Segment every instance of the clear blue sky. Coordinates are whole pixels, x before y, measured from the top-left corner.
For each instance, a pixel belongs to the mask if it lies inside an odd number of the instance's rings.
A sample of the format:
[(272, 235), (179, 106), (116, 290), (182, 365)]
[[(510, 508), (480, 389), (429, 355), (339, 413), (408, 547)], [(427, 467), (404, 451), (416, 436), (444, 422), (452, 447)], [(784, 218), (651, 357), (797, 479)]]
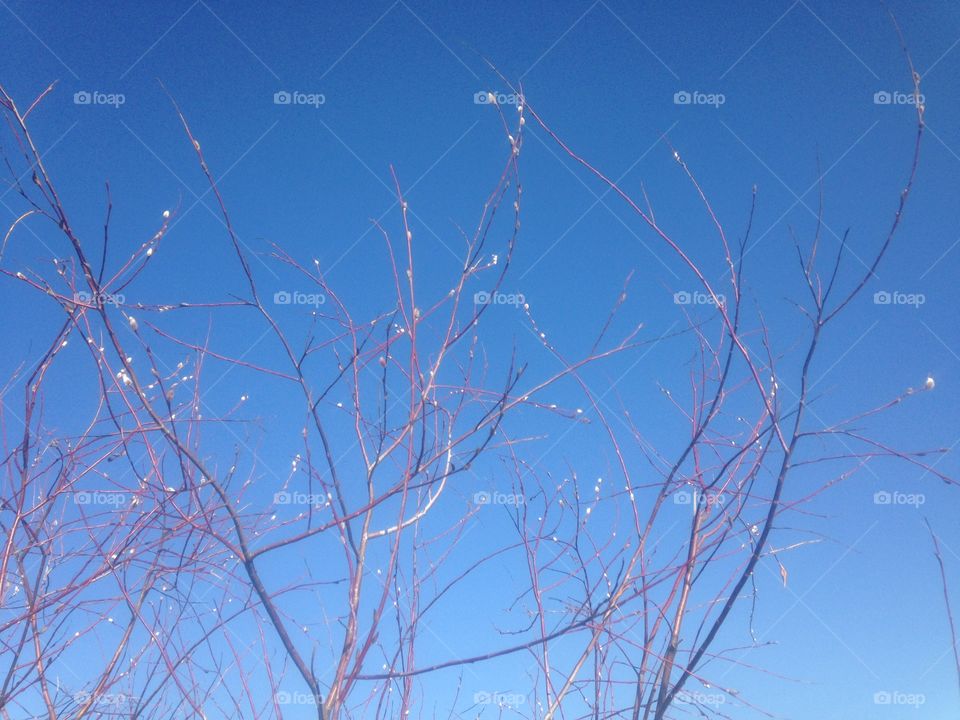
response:
[[(389, 165), (409, 189), (425, 282), (442, 289), (459, 263), (457, 225), (472, 224), (507, 150), (494, 109), (474, 102), (476, 92), (509, 90), (483, 63), (483, 55), (522, 87), (537, 112), (580, 153), (635, 194), (645, 185), (660, 221), (716, 275), (723, 270), (713, 234), (662, 136), (664, 132), (694, 170), (732, 237), (742, 233), (754, 184), (760, 192), (746, 282), (763, 309), (777, 347), (786, 353), (806, 326), (789, 302), (804, 293), (788, 228), (807, 241), (813, 233), (818, 159), (825, 176), (825, 248), (849, 227), (853, 251), (867, 258), (885, 234), (908, 170), (915, 119), (909, 106), (874, 103), (875, 92), (909, 92), (909, 77), (894, 29), (880, 2), (629, 3), (618, 0), (591, 2), (290, 4), (198, 2), (69, 4), (2, 0), (4, 43), (0, 80), (22, 105), (54, 79), (61, 83), (36, 114), (34, 130), (76, 226), (93, 243), (101, 233), (105, 179), (112, 185), (116, 258), (124, 257), (154, 230), (163, 209), (182, 208), (151, 273), (130, 290), (145, 301), (221, 299), (244, 290), (214, 203), (158, 77), (183, 108), (220, 184), (242, 241), (262, 257), (274, 241), (308, 263), (315, 257), (361, 316), (389, 300), (381, 237), (369, 225), (394, 206)], [(960, 603), (958, 492), (906, 466), (877, 461), (809, 505), (784, 536), (796, 539), (798, 527), (822, 534), (823, 542), (788, 554), (789, 587), (783, 588), (773, 565), (760, 569), (756, 627), (774, 646), (749, 652), (742, 661), (794, 679), (783, 680), (747, 667), (731, 669), (722, 681), (781, 718), (950, 720), (960, 715), (940, 590), (923, 516), (938, 530)], [(871, 426), (877, 435), (909, 449), (951, 447), (960, 440), (960, 334), (957, 322), (960, 258), (960, 5), (933, 1), (891, 2), (924, 83), (928, 128), (916, 185), (897, 241), (867, 291), (831, 330), (817, 368), (817, 417), (834, 420), (935, 377), (937, 389), (896, 409)], [(587, 349), (630, 269), (636, 272), (626, 310), (653, 338), (682, 321), (672, 293), (697, 286), (669, 251), (611, 194), (571, 164), (543, 132), (528, 124), (522, 159), (525, 204), (520, 245), (505, 291), (524, 293), (550, 337), (572, 357)], [(656, 383), (682, 391), (690, 345), (659, 345), (639, 365), (612, 363), (594, 376), (597, 387), (625, 375), (608, 401), (627, 405), (666, 449), (679, 442)], [(248, 416), (266, 419), (259, 461), (283, 477), (297, 448), (296, 423), (242, 372), (231, 372), (206, 398), (222, 410), (249, 392)], [(0, 366), (3, 377), (40, 351), (59, 319), (55, 311), (9, 280), (0, 284), (0, 319), (7, 342)], [(561, 475), (567, 462), (584, 478), (616, 475), (599, 433), (572, 436), (550, 460)], [(514, 342), (545, 373), (552, 360), (528, 336), (521, 313), (499, 306), (486, 341), (501, 351)], [(522, 689), (523, 658), (496, 667), (480, 665), (464, 675), (464, 688)], [(11, 271), (50, 264), (51, 251), (22, 234), (11, 243), (1, 265)], [(255, 339), (237, 318), (218, 328), (212, 340), (223, 351), (241, 354)], [(434, 627), (473, 650), (484, 638), (449, 612)], [(254, 261), (254, 270), (266, 293), (291, 287), (289, 272)], [(922, 508), (875, 505), (878, 490), (924, 493)], [(876, 706), (874, 692), (923, 692), (924, 707)], [(428, 707), (446, 708), (456, 673), (428, 680)], [(924, 294), (921, 307), (873, 304), (876, 291)], [(319, 107), (274, 104), (279, 91), (323, 94)], [(75, 104), (74, 93), (93, 91), (124, 96), (121, 106)], [(721, 106), (675, 104), (680, 91), (723, 94)], [(183, 319), (177, 330), (200, 338), (208, 326), (201, 316)], [(447, 660), (449, 648), (426, 641), (422, 661)], [(726, 647), (748, 642), (743, 618), (735, 618)], [(728, 704), (723, 710), (737, 720), (763, 717), (750, 708)], [(0, 216), (8, 224), (18, 206), (10, 194), (0, 199)], [(67, 252), (54, 232), (37, 230), (55, 252)], [(810, 470), (796, 477), (813, 487), (830, 477)], [(51, 380), (65, 394), (75, 381), (66, 370)], [(937, 468), (957, 477), (957, 455), (950, 453)], [(396, 207), (383, 221), (400, 228)]]

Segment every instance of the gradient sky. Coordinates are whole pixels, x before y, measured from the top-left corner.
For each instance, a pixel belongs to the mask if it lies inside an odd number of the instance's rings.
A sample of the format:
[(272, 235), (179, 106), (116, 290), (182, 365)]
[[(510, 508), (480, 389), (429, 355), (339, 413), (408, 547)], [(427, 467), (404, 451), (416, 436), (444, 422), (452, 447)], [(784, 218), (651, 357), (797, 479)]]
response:
[[(818, 163), (824, 173), (826, 248), (849, 227), (852, 251), (865, 259), (884, 237), (909, 168), (916, 117), (909, 106), (875, 103), (875, 92), (909, 92), (911, 79), (894, 28), (880, 2), (627, 3), (622, 1), (489, 3), (397, 2), (271, 6), (248, 2), (84, 3), (2, 0), (4, 45), (0, 81), (22, 105), (55, 79), (61, 83), (36, 114), (34, 129), (75, 224), (91, 240), (101, 232), (106, 179), (113, 194), (116, 257), (123, 257), (156, 227), (161, 211), (181, 206), (177, 221), (148, 277), (132, 291), (145, 301), (222, 299), (243, 286), (211, 195), (158, 78), (178, 101), (203, 147), (245, 245), (263, 256), (273, 241), (308, 263), (315, 257), (361, 316), (390, 301), (381, 237), (370, 229), (370, 217), (398, 224), (389, 167), (393, 165), (415, 211), (424, 280), (442, 287), (459, 262), (456, 226), (473, 223), (508, 149), (494, 109), (474, 101), (476, 93), (510, 91), (482, 61), (487, 57), (507, 78), (521, 83), (532, 107), (578, 152), (637, 195), (644, 183), (660, 221), (717, 276), (723, 269), (709, 225), (663, 139), (665, 134), (697, 175), (731, 236), (742, 234), (755, 184), (759, 203), (745, 274), (788, 367), (798, 359), (788, 352), (807, 327), (788, 300), (804, 293), (789, 230), (810, 241), (817, 207)], [(957, 490), (902, 464), (876, 461), (808, 506), (794, 521), (823, 539), (788, 556), (790, 583), (784, 589), (772, 564), (758, 572), (757, 628), (776, 645), (745, 654), (744, 666), (723, 678), (762, 708), (787, 718), (953, 720), (960, 710), (937, 571), (923, 516), (940, 534), (955, 596), (960, 604), (960, 529)], [(938, 388), (895, 409), (870, 426), (876, 435), (906, 448), (952, 448), (960, 439), (960, 332), (958, 326), (960, 251), (960, 7), (953, 2), (891, 2), (922, 80), (928, 127), (916, 184), (899, 236), (874, 280), (834, 328), (813, 374), (818, 398), (812, 421), (838, 419), (934, 378)], [(683, 322), (672, 293), (697, 288), (692, 277), (625, 206), (564, 156), (545, 134), (528, 123), (522, 159), (525, 204), (520, 245), (504, 290), (525, 294), (554, 342), (573, 356), (586, 351), (630, 269), (636, 271), (626, 311), (654, 338)], [(619, 381), (608, 401), (649, 408), (653, 437), (668, 448), (676, 441), (656, 384), (681, 388), (691, 346), (666, 343), (637, 364), (615, 362), (595, 375), (596, 386)], [(58, 321), (56, 311), (10, 280), (0, 283), (1, 377), (35, 358)], [(249, 392), (248, 413), (273, 421), (259, 461), (285, 470), (297, 449), (296, 424), (240, 371), (217, 383), (206, 402), (225, 409)], [(514, 343), (547, 370), (551, 359), (526, 332), (522, 315), (505, 306), (492, 315), (487, 342), (502, 350)], [(16, 235), (1, 261), (5, 271), (42, 266), (65, 248), (54, 232), (36, 228), (45, 244)], [(613, 472), (609, 452), (590, 452), (600, 437), (587, 433), (567, 439), (554, 467), (570, 462), (588, 479)], [(509, 689), (519, 665), (478, 666), (463, 687)], [(219, 325), (212, 344), (239, 355), (253, 342), (241, 321)], [(253, 263), (266, 293), (296, 287), (285, 269)], [(875, 705), (875, 692), (924, 693), (924, 707)], [(876, 505), (877, 491), (924, 494), (922, 507)], [(274, 104), (279, 91), (324, 94), (319, 107)], [(920, 307), (873, 303), (874, 292), (922, 293)], [(121, 106), (75, 104), (75, 92), (122, 93)], [(681, 91), (724, 95), (720, 106), (675, 104)], [(455, 674), (431, 680), (442, 710)], [(19, 205), (11, 193), (0, 198), (0, 217), (10, 223)], [(71, 394), (75, 378), (67, 370), (51, 379), (53, 389)], [(748, 707), (729, 705), (722, 710), (737, 720), (764, 717)], [(186, 334), (206, 332), (206, 318), (197, 317), (178, 328)], [(426, 643), (424, 660), (446, 660), (446, 648)], [(960, 468), (952, 452), (937, 467), (955, 478)], [(727, 645), (749, 640), (742, 622)], [(809, 470), (809, 488), (830, 478)]]

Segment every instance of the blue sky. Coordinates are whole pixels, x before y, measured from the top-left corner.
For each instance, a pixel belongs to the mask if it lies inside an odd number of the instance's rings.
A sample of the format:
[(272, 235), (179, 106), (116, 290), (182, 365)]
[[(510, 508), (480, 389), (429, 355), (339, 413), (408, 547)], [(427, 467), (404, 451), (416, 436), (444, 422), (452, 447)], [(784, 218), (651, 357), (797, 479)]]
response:
[[(360, 317), (380, 310), (391, 299), (382, 236), (371, 230), (370, 217), (400, 229), (389, 167), (395, 168), (414, 214), (418, 261), (424, 286), (442, 293), (459, 264), (458, 226), (472, 224), (509, 150), (494, 108), (474, 102), (476, 93), (511, 91), (482, 60), (487, 57), (565, 141), (637, 197), (645, 186), (660, 222), (718, 278), (724, 269), (714, 235), (664, 136), (695, 172), (731, 237), (743, 234), (753, 185), (759, 196), (745, 279), (788, 369), (800, 362), (792, 348), (808, 329), (790, 301), (804, 296), (789, 229), (808, 243), (814, 230), (819, 166), (824, 174), (825, 249), (849, 228), (851, 252), (866, 259), (885, 235), (910, 165), (916, 114), (895, 95), (912, 89), (894, 28), (881, 3), (767, 2), (730, 7), (712, 3), (638, 5), (610, 0), (580, 3), (428, 3), (300, 4), (283, 8), (209, 2), (60, 4), (3, 0), (5, 44), (0, 80), (22, 106), (55, 79), (60, 85), (35, 114), (34, 131), (77, 227), (94, 243), (102, 229), (105, 180), (111, 184), (117, 262), (155, 231), (162, 211), (179, 207), (172, 230), (148, 275), (129, 290), (141, 301), (215, 301), (244, 289), (214, 202), (159, 78), (184, 110), (214, 172), (265, 293), (294, 288), (292, 274), (265, 257), (273, 241), (308, 264), (315, 258)], [(937, 573), (923, 517), (940, 533), (956, 596), (960, 599), (960, 526), (956, 522), (957, 491), (904, 464), (877, 461), (804, 507), (781, 538), (823, 538), (786, 556), (791, 581), (784, 589), (773, 564), (760, 568), (756, 628), (775, 645), (744, 654), (746, 666), (723, 670), (723, 682), (779, 717), (953, 719), (959, 706)], [(928, 125), (917, 180), (899, 236), (867, 290), (832, 328), (813, 374), (819, 396), (810, 423), (843, 418), (934, 377), (938, 386), (868, 425), (877, 436), (905, 448), (952, 448), (960, 439), (960, 334), (957, 323), (960, 209), (954, 197), (960, 174), (960, 8), (947, 2), (891, 3), (922, 79)], [(571, 162), (543, 131), (528, 122), (521, 161), (525, 203), (520, 241), (504, 291), (524, 294), (551, 340), (570, 357), (586, 352), (630, 270), (635, 272), (624, 313), (653, 339), (684, 322), (673, 293), (698, 289), (692, 276), (622, 202)], [(660, 448), (675, 449), (682, 429), (663, 401), (658, 384), (682, 393), (693, 347), (686, 339), (657, 344), (642, 358), (612, 360), (588, 376), (612, 407), (627, 406)], [(250, 433), (265, 475), (284, 476), (298, 447), (297, 420), (254, 375), (211, 365), (206, 403), (223, 412), (248, 393), (247, 418), (261, 421)], [(36, 357), (58, 320), (55, 310), (9, 279), (0, 284), (0, 314), (9, 342), (0, 364), (3, 376)], [(486, 350), (501, 357), (511, 346), (541, 374), (557, 369), (514, 307), (496, 307), (484, 329)], [(587, 481), (616, 475), (612, 456), (596, 428), (568, 434), (544, 465), (561, 476), (570, 465)], [(14, 236), (0, 266), (11, 271), (40, 267), (67, 249), (53, 229), (36, 226), (37, 236)], [(78, 387), (84, 372), (69, 365), (50, 381), (65, 402), (51, 404), (49, 420), (69, 428), (72, 412), (91, 400)], [(463, 677), (466, 690), (517, 688), (525, 661), (518, 656), (499, 666), (480, 665)], [(212, 346), (239, 355), (259, 339), (242, 316), (230, 314), (212, 330)], [(490, 637), (447, 611), (433, 628), (471, 652)], [(455, 673), (425, 681), (429, 708), (447, 709)], [(924, 707), (875, 705), (875, 692), (924, 693)], [(876, 505), (877, 491), (924, 494), (920, 507)], [(825, 467), (798, 473), (791, 498), (831, 479)], [(323, 95), (318, 105), (275, 105), (274, 94), (283, 91)], [(876, 304), (875, 292), (922, 294), (923, 305)], [(177, 331), (194, 338), (207, 333), (206, 315), (178, 318)], [(747, 644), (745, 617), (737, 616), (726, 633), (726, 647)], [(478, 537), (507, 537), (501, 519), (483, 515)], [(76, 103), (83, 92), (123, 95), (122, 105)], [(723, 96), (722, 105), (676, 103), (682, 92)], [(450, 649), (428, 639), (423, 660), (442, 662)], [(763, 716), (739, 704), (722, 709), (736, 719)], [(580, 406), (576, 388), (564, 386), (555, 401)], [(956, 477), (956, 454), (948, 453), (936, 467)], [(11, 222), (19, 205), (6, 194), (0, 213)], [(307, 316), (294, 307), (284, 322), (306, 328)], [(276, 360), (277, 349), (264, 342), (257, 357)], [(490, 484), (510, 491), (490, 464)], [(850, 257), (848, 280), (863, 267)], [(896, 99), (888, 105), (874, 101), (884, 91)]]

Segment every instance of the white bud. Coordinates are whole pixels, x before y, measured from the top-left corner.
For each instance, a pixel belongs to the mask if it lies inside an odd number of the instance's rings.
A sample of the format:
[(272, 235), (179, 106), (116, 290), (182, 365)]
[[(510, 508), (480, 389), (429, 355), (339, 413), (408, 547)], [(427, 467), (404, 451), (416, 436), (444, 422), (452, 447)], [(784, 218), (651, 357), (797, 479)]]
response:
[(137, 321), (133, 316), (129, 316), (128, 319), (128, 323), (131, 329), (131, 330), (136, 331), (138, 330), (138, 325)]

